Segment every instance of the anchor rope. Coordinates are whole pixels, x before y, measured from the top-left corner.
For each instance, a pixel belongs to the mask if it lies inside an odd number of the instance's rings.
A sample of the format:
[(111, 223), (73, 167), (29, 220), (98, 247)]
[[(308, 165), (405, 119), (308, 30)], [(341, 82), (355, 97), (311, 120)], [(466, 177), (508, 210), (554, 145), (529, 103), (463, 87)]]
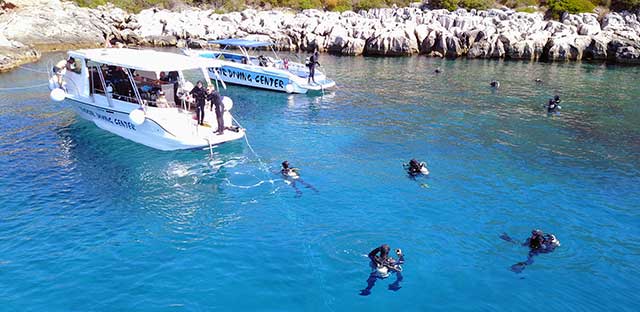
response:
[(20, 69), (24, 69), (25, 70), (34, 72), (39, 73), (48, 74), (48, 71), (44, 71), (37, 69), (32, 68), (24, 66), (19, 66)]
[[(246, 143), (252, 153), (257, 159), (260, 164), (261, 164), (262, 168), (265, 172), (268, 172), (268, 166), (263, 162), (261, 158), (253, 148), (249, 141), (246, 131), (244, 135), (245, 141)], [(232, 116), (232, 120), (240, 127), (244, 129), (246, 129), (235, 119), (236, 118)]]
[(48, 86), (48, 83), (42, 83), (42, 84), (27, 86), (14, 87), (0, 88), (0, 91), (6, 91), (19, 90), (23, 90), (28, 89), (37, 88), (45, 86)]

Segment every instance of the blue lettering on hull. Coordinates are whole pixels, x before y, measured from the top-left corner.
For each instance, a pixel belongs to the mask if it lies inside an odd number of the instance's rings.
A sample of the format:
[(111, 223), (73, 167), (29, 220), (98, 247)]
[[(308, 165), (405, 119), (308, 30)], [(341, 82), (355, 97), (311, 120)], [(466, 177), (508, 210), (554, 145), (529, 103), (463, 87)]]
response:
[(123, 128), (131, 130), (136, 131), (135, 125), (128, 121), (126, 121), (99, 113), (81, 106), (79, 106), (80, 111), (85, 114), (93, 118), (116, 125)]
[[(233, 83), (235, 83), (263, 88), (274, 89), (285, 91), (285, 87), (288, 83), (288, 79), (275, 76), (241, 70), (233, 67), (224, 66), (219, 69), (219, 73), (223, 81)], [(211, 76), (216, 78), (214, 70), (210, 69)]]

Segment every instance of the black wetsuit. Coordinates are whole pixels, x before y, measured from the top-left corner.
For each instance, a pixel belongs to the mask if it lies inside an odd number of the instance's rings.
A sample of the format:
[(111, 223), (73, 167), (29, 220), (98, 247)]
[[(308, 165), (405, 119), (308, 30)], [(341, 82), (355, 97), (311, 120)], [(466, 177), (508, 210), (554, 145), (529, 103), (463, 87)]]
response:
[(223, 133), (225, 128), (224, 123), (223, 117), (224, 111), (224, 105), (222, 101), (222, 97), (220, 95), (217, 91), (214, 91), (209, 94), (208, 94), (207, 98), (212, 104), (212, 110), (215, 106), (215, 110), (218, 127), (217, 130), (218, 133), (221, 134)]
[[(380, 246), (371, 251), (368, 255), (372, 262), (378, 266), (385, 266), (389, 269), (394, 271), (398, 271), (397, 266), (404, 262), (404, 256), (400, 254), (398, 261), (392, 261), (392, 258), (388, 257), (388, 254), (383, 254), (383, 246)], [(380, 256), (377, 254), (380, 253)]]
[(544, 242), (544, 237), (541, 235), (537, 235), (527, 239), (527, 243), (528, 247), (532, 250), (537, 250), (542, 247), (542, 246)]
[(409, 174), (414, 176), (417, 175), (421, 173), (421, 167), (420, 165), (416, 166), (410, 164), (408, 172), (409, 172)]
[(315, 69), (316, 65), (320, 65), (318, 61), (318, 55), (319, 54), (315, 53), (310, 57), (308, 66), (309, 68), (309, 76), (308, 81), (311, 80), (315, 83), (315, 77), (314, 79), (315, 73)]
[(190, 94), (194, 97), (196, 105), (196, 112), (198, 120), (198, 124), (202, 126), (204, 119), (204, 113), (205, 101), (207, 97), (207, 94), (205, 90), (206, 89), (196, 86), (190, 91)]
[(553, 100), (549, 100), (549, 102), (547, 106), (547, 111), (548, 113), (552, 113), (556, 112), (558, 107), (558, 102), (560, 101), (557, 102)]
[[(526, 266), (533, 264), (534, 260), (532, 259), (537, 255), (543, 253), (549, 253), (554, 251), (560, 244), (554, 238), (551, 234), (540, 234), (538, 235), (533, 235), (526, 240), (522, 245), (528, 247), (529, 249), (527, 260), (522, 262), (519, 262), (511, 266), (511, 270), (516, 273), (520, 273), (524, 270)], [(500, 237), (504, 240), (513, 243), (519, 243), (510, 237), (504, 232)]]

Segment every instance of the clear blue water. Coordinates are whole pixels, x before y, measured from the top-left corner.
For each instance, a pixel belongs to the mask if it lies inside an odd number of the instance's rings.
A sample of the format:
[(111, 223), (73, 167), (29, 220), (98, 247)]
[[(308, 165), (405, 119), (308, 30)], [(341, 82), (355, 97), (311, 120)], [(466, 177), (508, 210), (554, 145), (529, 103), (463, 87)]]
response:
[[(402, 58), (322, 57), (320, 62), (341, 88), (323, 97), (272, 93), (231, 86), (227, 92), (235, 101), (234, 114), (248, 131), (248, 139), (261, 161), (240, 141), (218, 147), (212, 160), (206, 151), (161, 152), (121, 139), (75, 116), (68, 103), (50, 103), (46, 87), (0, 94), (0, 311), (207, 311), (211, 310), (322, 311), (384, 310), (405, 311), (447, 310), (466, 311), (635, 311), (640, 285), (640, 103), (640, 68), (591, 64), (554, 64), (465, 60), (452, 61), (420, 57)], [(383, 242), (404, 250), (406, 262), (400, 291), (388, 290), (395, 277), (379, 280), (368, 297), (358, 295), (370, 274), (366, 253)], [(523, 241), (533, 227), (555, 233), (563, 245), (553, 253), (538, 256), (520, 275), (509, 270), (510, 265), (526, 259), (527, 250), (498, 239), (503, 231)], [(300, 187), (301, 197), (273, 171), (286, 159), (301, 169), (302, 178), (320, 191)], [(24, 69), (0, 75), (0, 88), (42, 83), (42, 76)], [(432, 175), (414, 182), (405, 175), (400, 164), (413, 157), (427, 161)], [(548, 117), (540, 106), (556, 92), (564, 98), (562, 115)], [(494, 93), (487, 84), (493, 78), (501, 80), (502, 88)], [(42, 68), (59, 53), (29, 67)], [(442, 67), (444, 74), (432, 75), (434, 67)], [(544, 84), (534, 84), (535, 77), (545, 79)]]

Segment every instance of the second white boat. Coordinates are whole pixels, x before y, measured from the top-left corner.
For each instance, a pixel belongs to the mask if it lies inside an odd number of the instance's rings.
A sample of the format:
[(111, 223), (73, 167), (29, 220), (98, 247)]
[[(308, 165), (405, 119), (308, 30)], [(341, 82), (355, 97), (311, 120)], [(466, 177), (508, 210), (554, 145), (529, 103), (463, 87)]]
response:
[[(225, 47), (219, 51), (197, 50), (187, 49), (183, 50), (186, 55), (220, 61), (221, 65), (217, 72), (212, 68), (208, 71), (210, 78), (214, 80), (220, 80), (228, 83), (242, 85), (257, 88), (292, 93), (321, 92), (335, 87), (336, 83), (327, 77), (323, 72), (316, 69), (313, 80), (309, 79), (310, 70), (307, 65), (280, 58), (272, 48), (273, 44), (268, 42), (263, 42), (241, 39), (225, 39), (208, 42)], [(274, 57), (269, 57), (262, 55), (254, 56), (249, 54), (250, 49), (271, 48)], [(226, 50), (227, 46), (239, 49), (240, 53), (234, 53)]]

